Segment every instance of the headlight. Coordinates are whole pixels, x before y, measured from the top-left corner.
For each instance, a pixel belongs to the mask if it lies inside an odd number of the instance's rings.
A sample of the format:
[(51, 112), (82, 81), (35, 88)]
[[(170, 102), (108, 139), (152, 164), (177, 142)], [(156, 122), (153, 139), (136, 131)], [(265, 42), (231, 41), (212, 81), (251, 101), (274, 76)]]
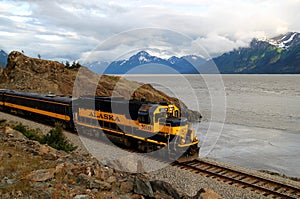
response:
[(183, 137), (181, 140), (181, 144), (184, 144), (185, 143), (185, 139)]

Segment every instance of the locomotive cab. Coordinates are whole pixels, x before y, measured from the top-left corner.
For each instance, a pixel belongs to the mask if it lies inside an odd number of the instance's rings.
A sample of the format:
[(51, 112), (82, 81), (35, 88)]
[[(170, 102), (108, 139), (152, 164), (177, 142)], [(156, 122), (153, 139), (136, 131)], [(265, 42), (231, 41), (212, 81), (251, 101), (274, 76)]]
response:
[[(149, 127), (146, 129), (151, 129), (152, 132), (161, 132), (161, 131), (167, 134), (171, 134), (178, 135), (184, 140), (186, 135), (189, 131), (188, 130), (188, 126), (187, 119), (185, 118), (181, 118), (181, 114), (179, 109), (174, 105), (165, 105), (149, 104), (145, 104), (140, 107), (140, 108), (138, 112), (138, 120), (139, 126), (143, 128), (146, 126)], [(191, 136), (193, 135), (189, 135), (189, 137)]]
[(167, 123), (171, 125), (172, 126), (179, 126), (186, 125), (187, 123), (187, 119), (185, 118), (181, 118), (180, 110), (174, 105), (160, 106), (156, 104), (145, 104), (143, 105), (142, 105), (138, 112), (138, 122), (142, 124), (148, 124), (155, 125), (155, 123)]

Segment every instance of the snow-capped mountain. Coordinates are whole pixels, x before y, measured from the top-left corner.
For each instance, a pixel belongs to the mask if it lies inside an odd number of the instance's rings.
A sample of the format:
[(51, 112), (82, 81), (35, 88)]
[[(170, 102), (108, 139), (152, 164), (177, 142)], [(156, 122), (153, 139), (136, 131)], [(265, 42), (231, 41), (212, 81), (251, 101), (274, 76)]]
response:
[(144, 64), (155, 63), (164, 63), (167, 61), (165, 60), (155, 56), (150, 55), (150, 54), (145, 51), (141, 51), (136, 54), (132, 56), (127, 60), (123, 60), (117, 61), (111, 63), (110, 66), (117, 65), (119, 65), (123, 67), (130, 66), (136, 66)]
[(2, 50), (0, 50), (0, 65), (3, 67), (5, 67), (7, 63), (8, 54), (4, 51)]
[(275, 37), (269, 40), (263, 40), (253, 39), (251, 42), (249, 47), (239, 48), (229, 52), (217, 57), (213, 58), (214, 63), (216, 64), (221, 73), (242, 73), (249, 74), (253, 73), (258, 74), (289, 74), (300, 73), (300, 34), (291, 32), (286, 34)]
[(272, 38), (266, 41), (270, 44), (275, 46), (279, 48), (286, 48), (290, 47), (290, 46), (295, 44), (295, 43), (300, 41), (300, 34), (296, 32), (288, 32), (288, 33)]
[[(104, 73), (109, 74), (121, 74), (130, 73), (137, 74), (141, 73), (146, 74), (172, 74), (176, 73), (185, 74), (193, 74), (198, 73), (196, 68), (193, 63), (189, 61), (190, 57), (183, 57), (179, 58), (175, 56), (173, 56), (166, 60), (159, 57), (153, 56), (145, 51), (141, 51), (126, 60), (114, 61), (105, 69)], [(193, 62), (198, 61), (198, 63), (202, 63), (204, 59), (198, 56), (194, 56)]]

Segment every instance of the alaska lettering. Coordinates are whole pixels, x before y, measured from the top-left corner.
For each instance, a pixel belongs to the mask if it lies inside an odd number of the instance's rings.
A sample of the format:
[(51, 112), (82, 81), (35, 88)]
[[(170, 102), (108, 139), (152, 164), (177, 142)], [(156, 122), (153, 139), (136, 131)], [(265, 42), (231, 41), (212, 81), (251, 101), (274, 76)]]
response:
[(97, 112), (97, 115), (95, 111), (92, 112), (90, 112), (89, 116), (94, 117), (98, 117), (96, 118), (104, 120), (115, 121), (120, 122), (120, 119), (116, 116), (115, 118), (114, 115), (105, 113)]

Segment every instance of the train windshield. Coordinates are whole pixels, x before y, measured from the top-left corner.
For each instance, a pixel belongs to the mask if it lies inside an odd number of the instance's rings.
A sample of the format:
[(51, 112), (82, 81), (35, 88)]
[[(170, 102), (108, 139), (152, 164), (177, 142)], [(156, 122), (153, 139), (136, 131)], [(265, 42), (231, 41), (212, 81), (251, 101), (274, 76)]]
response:
[(149, 114), (150, 113), (146, 112), (139, 111), (138, 114), (138, 121), (141, 122), (139, 123), (150, 124), (151, 120), (150, 119)]

